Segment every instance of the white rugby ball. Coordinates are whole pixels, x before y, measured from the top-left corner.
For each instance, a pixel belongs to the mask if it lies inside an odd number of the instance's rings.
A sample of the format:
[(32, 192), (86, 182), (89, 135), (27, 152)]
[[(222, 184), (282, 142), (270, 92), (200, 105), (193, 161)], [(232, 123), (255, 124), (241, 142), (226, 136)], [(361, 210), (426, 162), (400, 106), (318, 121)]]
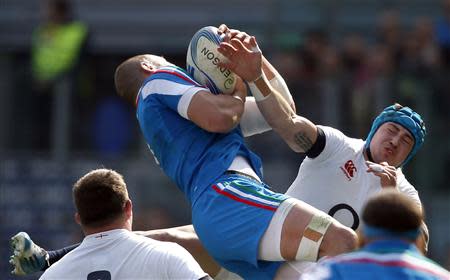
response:
[(199, 83), (209, 88), (212, 93), (217, 94), (222, 93), (229, 94), (233, 92), (236, 84), (236, 74), (226, 68), (218, 66), (218, 63), (226, 58), (216, 50), (222, 39), (218, 33), (218, 29), (212, 26), (208, 26), (202, 28), (194, 34), (189, 45), (187, 55), (187, 71), (191, 77)]

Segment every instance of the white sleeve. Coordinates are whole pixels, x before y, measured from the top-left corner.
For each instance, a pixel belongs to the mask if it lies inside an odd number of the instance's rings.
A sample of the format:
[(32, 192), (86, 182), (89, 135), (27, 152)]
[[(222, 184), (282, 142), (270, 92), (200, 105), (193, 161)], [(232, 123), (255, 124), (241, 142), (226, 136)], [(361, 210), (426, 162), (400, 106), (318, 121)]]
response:
[(177, 108), (180, 115), (185, 118), (188, 119), (188, 114), (187, 114), (189, 106), (193, 96), (200, 91), (205, 91), (205, 89), (198, 87), (191, 87), (187, 89), (181, 97), (178, 104)]
[(278, 73), (276, 73), (276, 75), (269, 81), (272, 87), (277, 91), (278, 91), (288, 104), (292, 106), (293, 102), (294, 104), (293, 98), (285, 81), (282, 76)]
[(246, 97), (244, 112), (241, 118), (240, 125), (242, 132), (244, 137), (252, 136), (253, 135), (262, 133), (268, 131), (272, 129), (269, 125), (264, 118), (257, 105), (254, 97)]
[[(240, 124), (242, 132), (244, 137), (250, 136), (268, 131), (272, 129), (263, 116), (258, 107), (254, 98), (255, 97), (247, 97), (246, 99), (244, 112), (241, 118)], [(277, 73), (274, 78), (269, 81), (273, 88), (280, 93), (283, 98), (292, 106), (294, 102), (291, 94), (282, 76)]]
[(318, 156), (310, 160), (314, 160), (316, 162), (322, 161), (329, 160), (333, 159), (333, 157), (340, 157), (342, 152), (349, 143), (349, 138), (340, 131), (336, 129), (331, 127), (318, 125), (323, 131), (325, 136), (325, 146), (322, 152)]
[(199, 279), (207, 275), (189, 252), (185, 249), (179, 245), (175, 243), (170, 243), (168, 242), (163, 245), (167, 247), (165, 249), (167, 253), (164, 266), (160, 266), (166, 268), (166, 279)]
[(191, 101), (193, 96), (200, 91), (207, 91), (207, 89), (194, 85), (188, 84), (183, 84), (168, 80), (155, 80), (147, 83), (141, 90), (141, 95), (144, 100), (148, 97), (152, 95), (158, 96), (159, 101), (163, 103), (170, 108), (177, 111), (184, 118), (188, 119), (187, 113), (189, 105)]

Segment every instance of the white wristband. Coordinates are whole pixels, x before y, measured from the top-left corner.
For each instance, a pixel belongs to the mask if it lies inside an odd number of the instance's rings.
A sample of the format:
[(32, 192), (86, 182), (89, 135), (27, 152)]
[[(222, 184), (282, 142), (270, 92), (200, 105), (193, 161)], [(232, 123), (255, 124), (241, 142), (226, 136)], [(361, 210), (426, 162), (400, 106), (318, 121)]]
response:
[(268, 84), (268, 82), (266, 77), (263, 72), (258, 78), (251, 82), (248, 82), (248, 85), (251, 92), (257, 102), (259, 102), (265, 100), (270, 94), (266, 96), (264, 96), (260, 90), (256, 85), (255, 82), (261, 79), (265, 79)]

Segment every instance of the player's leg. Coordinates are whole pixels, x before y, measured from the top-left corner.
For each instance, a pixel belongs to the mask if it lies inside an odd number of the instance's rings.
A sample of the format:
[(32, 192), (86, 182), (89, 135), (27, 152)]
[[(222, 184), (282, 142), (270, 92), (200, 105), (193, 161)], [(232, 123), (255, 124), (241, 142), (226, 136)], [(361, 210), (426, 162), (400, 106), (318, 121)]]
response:
[(75, 244), (55, 251), (47, 251), (34, 243), (26, 232), (20, 232), (11, 238), (11, 246), (12, 254), (9, 261), (13, 267), (13, 271), (10, 273), (17, 275), (28, 275), (40, 271), (44, 271), (51, 265), (60, 259), (66, 254), (75, 248), (79, 246), (79, 244)]
[(220, 265), (244, 278), (265, 279), (273, 278), (280, 263), (259, 262), (258, 257), (258, 250), (259, 242), (277, 208), (287, 197), (282, 194), (278, 194), (271, 191), (258, 181), (239, 174), (225, 174), (206, 190), (202, 194), (193, 205), (192, 218), (195, 230), (203, 245)]
[(350, 229), (344, 226), (323, 212), (297, 199), (289, 198), (282, 203), (278, 208), (261, 240), (259, 248), (259, 259), (276, 261), (279, 260), (301, 260), (314, 261), (323, 256), (332, 256), (353, 250), (356, 246), (357, 240), (356, 234)]

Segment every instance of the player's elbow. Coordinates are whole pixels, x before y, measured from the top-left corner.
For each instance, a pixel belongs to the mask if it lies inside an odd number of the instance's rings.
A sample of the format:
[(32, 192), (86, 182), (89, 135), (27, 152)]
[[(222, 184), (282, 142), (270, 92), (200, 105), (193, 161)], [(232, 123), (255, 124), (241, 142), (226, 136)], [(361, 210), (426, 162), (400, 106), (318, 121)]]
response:
[(285, 142), (294, 152), (299, 153), (303, 153), (304, 151), (300, 145), (299, 145), (296, 133), (297, 129), (292, 119), (290, 119), (279, 123), (272, 126), (275, 132), (279, 134), (280, 136)]

